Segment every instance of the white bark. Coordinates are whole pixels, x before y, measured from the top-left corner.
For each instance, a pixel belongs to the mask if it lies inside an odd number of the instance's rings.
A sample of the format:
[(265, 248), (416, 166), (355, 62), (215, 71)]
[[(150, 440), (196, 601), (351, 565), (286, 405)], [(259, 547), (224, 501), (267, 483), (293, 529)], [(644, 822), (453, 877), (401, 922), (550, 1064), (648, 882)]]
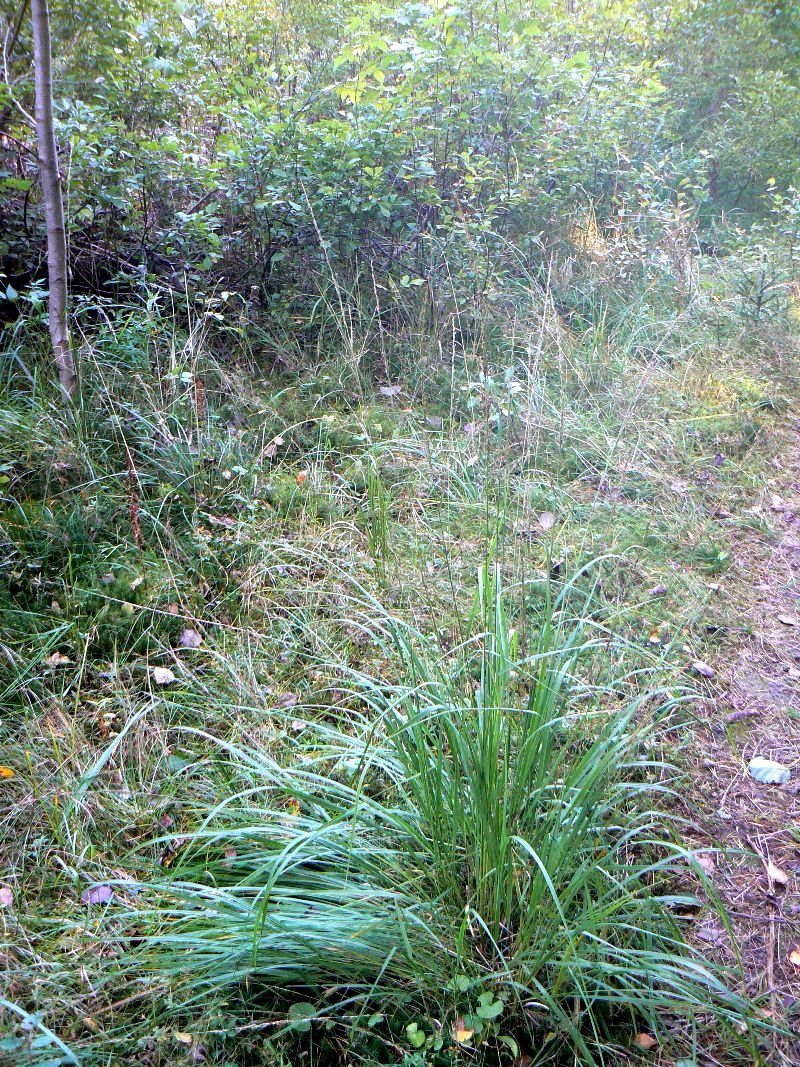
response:
[(53, 120), (50, 27), (49, 13), (47, 0), (31, 0), (31, 10), (34, 45), (35, 80), (35, 112), (40, 180), (43, 188), (47, 238), (47, 253), (49, 288), (48, 313), (50, 336), (61, 388), (68, 399), (74, 398), (77, 387), (77, 375), (70, 342), (67, 318), (67, 252), (62, 193)]

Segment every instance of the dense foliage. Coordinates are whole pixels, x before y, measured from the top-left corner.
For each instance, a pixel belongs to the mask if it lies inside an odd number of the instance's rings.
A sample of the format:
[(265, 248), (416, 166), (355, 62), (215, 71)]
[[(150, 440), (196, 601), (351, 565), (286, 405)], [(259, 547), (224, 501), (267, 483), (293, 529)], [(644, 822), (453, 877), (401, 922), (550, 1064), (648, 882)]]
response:
[[(798, 29), (789, 4), (709, 2), (583, 4), (571, 15), (560, 2), (381, 5), (377, 3), (263, 4), (239, 0), (218, 4), (149, 0), (107, 4), (84, 2), (53, 5), (57, 60), (56, 99), (68, 195), (69, 241), (75, 292), (107, 298), (155, 289), (163, 299), (215, 300), (249, 319), (290, 326), (302, 342), (316, 340), (315, 301), (336, 270), (386, 317), (412, 284), (437, 309), (452, 299), (479, 302), (496, 272), (516, 272), (520, 255), (528, 269), (540, 272), (575, 241), (574, 224), (591, 218), (597, 242), (625, 282), (644, 243), (653, 250), (645, 269), (657, 275), (663, 258), (704, 248), (728, 252), (747, 242), (751, 224), (776, 212), (791, 241), (797, 236), (796, 141), (800, 133), (797, 65)], [(9, 81), (0, 91), (5, 126), (1, 249), (8, 296), (34, 295), (42, 277), (43, 227), (28, 130), (20, 108), (31, 111), (30, 46), (24, 18), (8, 55)], [(769, 271), (772, 282), (792, 276), (794, 249)], [(14, 27), (18, 6), (8, 5), (7, 20)]]

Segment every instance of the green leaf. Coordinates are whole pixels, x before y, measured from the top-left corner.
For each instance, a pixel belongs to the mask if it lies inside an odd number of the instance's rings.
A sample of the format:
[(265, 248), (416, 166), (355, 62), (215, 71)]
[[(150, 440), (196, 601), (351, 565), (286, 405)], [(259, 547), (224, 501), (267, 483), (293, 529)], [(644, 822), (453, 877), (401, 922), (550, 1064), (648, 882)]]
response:
[(518, 1058), (520, 1054), (519, 1045), (513, 1037), (505, 1034), (500, 1034), (497, 1039), (500, 1043), (506, 1046), (514, 1057)]
[(495, 1000), (494, 995), (491, 991), (487, 991), (479, 995), (476, 1013), (481, 1019), (488, 1021), (493, 1020), (503, 1013), (504, 1006), (503, 1002), (499, 999)]
[(311, 1027), (311, 1022), (316, 1015), (317, 1010), (314, 1004), (307, 1002), (297, 1002), (289, 1008), (289, 1017), (291, 1029), (299, 1033), (304, 1033), (310, 1031)]
[(565, 64), (566, 69), (587, 69), (590, 65), (590, 57), (588, 52), (584, 51), (580, 51), (568, 58)]
[(411, 1023), (406, 1028), (406, 1035), (413, 1048), (419, 1049), (425, 1044), (426, 1036), (424, 1032), (420, 1030), (417, 1023)]
[(542, 35), (543, 29), (541, 23), (532, 19), (526, 21), (519, 29), (520, 35), (524, 37), (534, 37)]

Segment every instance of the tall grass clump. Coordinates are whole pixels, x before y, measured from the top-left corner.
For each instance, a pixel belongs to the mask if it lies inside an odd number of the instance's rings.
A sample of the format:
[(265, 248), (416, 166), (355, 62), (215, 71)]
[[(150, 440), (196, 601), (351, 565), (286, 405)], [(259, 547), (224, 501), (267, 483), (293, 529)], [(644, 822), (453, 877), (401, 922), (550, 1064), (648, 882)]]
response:
[(684, 942), (675, 912), (689, 901), (673, 892), (679, 848), (670, 844), (666, 818), (656, 802), (663, 769), (649, 754), (647, 721), (662, 720), (675, 701), (654, 692), (624, 706), (586, 688), (576, 701), (575, 664), (591, 649), (581, 624), (568, 623), (563, 601), (545, 605), (533, 646), (521, 649), (495, 571), (481, 572), (470, 620), (471, 635), (445, 655), (387, 615), (380, 626), (402, 656), (404, 680), (393, 685), (349, 671), (348, 712), (329, 707), (269, 713), (276, 731), (292, 741), (282, 753), (219, 741), (219, 754), (231, 783), (229, 795), (197, 820), (173, 867), (145, 885), (131, 918), (136, 947), (128, 950), (131, 967), (169, 978), (183, 1012), (199, 1011), (210, 993), (237, 985), (273, 1020), (290, 1019), (299, 1002), (304, 1029), (316, 1019), (351, 1027), (369, 1017), (388, 1040), (434, 1050), (481, 1047), (490, 1059), (513, 1047), (555, 1062), (564, 1054), (588, 1065), (603, 1062), (622, 1034), (646, 1025), (659, 1035), (702, 1012), (733, 1020), (741, 1003)]

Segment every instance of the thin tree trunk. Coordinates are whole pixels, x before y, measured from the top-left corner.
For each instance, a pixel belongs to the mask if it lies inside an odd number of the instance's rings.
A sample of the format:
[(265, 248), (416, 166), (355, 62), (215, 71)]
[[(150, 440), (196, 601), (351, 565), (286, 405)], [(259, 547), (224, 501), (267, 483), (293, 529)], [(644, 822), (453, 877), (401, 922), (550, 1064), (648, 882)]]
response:
[(48, 314), (53, 353), (61, 387), (67, 398), (73, 398), (77, 388), (77, 375), (70, 342), (67, 320), (67, 256), (63, 204), (53, 120), (50, 30), (50, 24), (47, 0), (31, 0), (35, 71), (35, 108), (39, 169), (44, 196), (47, 239), (47, 252), (49, 287)]

